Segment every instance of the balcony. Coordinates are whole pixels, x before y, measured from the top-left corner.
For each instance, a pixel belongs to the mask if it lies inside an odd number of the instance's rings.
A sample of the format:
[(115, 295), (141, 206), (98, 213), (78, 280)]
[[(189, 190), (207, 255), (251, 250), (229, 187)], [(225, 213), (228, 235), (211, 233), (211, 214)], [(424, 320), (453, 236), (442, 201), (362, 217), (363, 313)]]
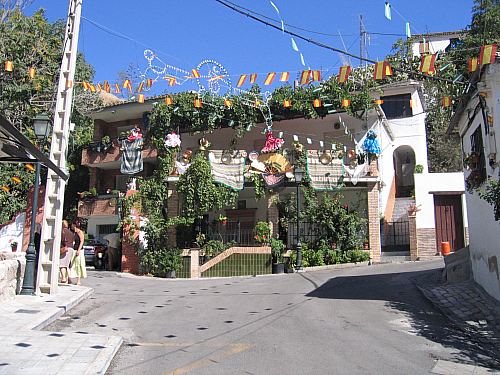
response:
[(78, 206), (78, 217), (85, 218), (92, 216), (111, 216), (118, 215), (118, 204), (119, 200), (117, 195), (104, 195), (93, 198), (88, 198), (79, 201)]
[[(111, 168), (118, 168), (120, 164), (121, 159), (121, 155), (120, 144), (118, 140), (112, 140), (112, 147), (106, 152), (98, 152), (94, 150), (86, 149), (82, 150), (82, 156), (81, 165), (89, 167), (104, 167), (108, 169)], [(157, 150), (147, 145), (145, 145), (142, 151), (143, 160), (152, 159), (157, 158)]]

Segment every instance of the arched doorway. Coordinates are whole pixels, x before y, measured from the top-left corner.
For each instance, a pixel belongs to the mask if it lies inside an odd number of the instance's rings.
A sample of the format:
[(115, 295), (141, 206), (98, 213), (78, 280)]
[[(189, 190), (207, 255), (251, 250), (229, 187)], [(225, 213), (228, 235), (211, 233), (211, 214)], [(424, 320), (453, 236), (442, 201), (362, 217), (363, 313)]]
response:
[(411, 197), (414, 193), (414, 189), (415, 185), (414, 182), (415, 154), (413, 148), (407, 145), (403, 145), (395, 149), (393, 153), (393, 163), (395, 172), (396, 192), (396, 198), (405, 197)]

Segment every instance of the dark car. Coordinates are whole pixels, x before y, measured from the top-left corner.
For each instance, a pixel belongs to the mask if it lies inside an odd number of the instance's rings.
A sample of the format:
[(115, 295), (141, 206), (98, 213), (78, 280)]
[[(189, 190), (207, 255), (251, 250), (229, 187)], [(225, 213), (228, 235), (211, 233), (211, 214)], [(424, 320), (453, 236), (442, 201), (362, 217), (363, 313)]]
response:
[(89, 239), (84, 242), (83, 250), (87, 267), (88, 266), (93, 266), (97, 269), (104, 269), (106, 253), (108, 247), (106, 241), (95, 239)]

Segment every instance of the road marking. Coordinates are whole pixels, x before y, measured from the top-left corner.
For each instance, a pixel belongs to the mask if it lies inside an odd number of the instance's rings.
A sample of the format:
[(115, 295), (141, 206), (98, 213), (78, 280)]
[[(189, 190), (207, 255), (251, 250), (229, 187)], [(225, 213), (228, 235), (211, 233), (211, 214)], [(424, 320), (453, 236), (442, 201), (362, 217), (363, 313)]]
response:
[(166, 373), (166, 375), (177, 375), (186, 374), (190, 371), (216, 363), (226, 358), (239, 353), (247, 350), (255, 346), (250, 344), (237, 343), (228, 345), (229, 349), (224, 351), (219, 351), (211, 354), (199, 360), (189, 363), (170, 372)]

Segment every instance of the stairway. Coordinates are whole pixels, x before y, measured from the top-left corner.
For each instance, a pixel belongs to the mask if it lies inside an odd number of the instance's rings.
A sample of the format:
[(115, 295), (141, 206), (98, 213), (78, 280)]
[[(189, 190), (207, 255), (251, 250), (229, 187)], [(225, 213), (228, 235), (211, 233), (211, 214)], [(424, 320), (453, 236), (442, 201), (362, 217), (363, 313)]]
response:
[(407, 211), (410, 204), (415, 204), (415, 200), (413, 198), (409, 197), (404, 197), (402, 198), (395, 198), (394, 206), (393, 211), (392, 217), (392, 221), (404, 221), (408, 220), (408, 213)]

